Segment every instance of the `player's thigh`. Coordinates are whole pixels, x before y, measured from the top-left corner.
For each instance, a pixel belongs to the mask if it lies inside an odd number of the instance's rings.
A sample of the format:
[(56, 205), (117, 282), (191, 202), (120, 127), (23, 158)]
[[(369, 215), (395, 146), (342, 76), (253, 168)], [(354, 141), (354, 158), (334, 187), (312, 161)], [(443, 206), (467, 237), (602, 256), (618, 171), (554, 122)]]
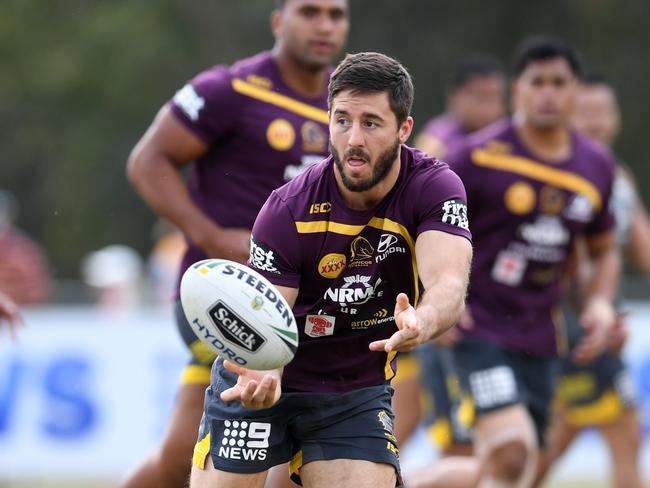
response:
[(192, 467), (190, 481), (190, 488), (263, 488), (267, 472), (252, 473), (246, 474), (221, 471), (214, 468), (211, 458), (208, 456), (202, 469), (194, 465)]
[(396, 471), (393, 465), (360, 460), (342, 459), (314, 461), (306, 464), (300, 469), (303, 486), (307, 488), (328, 488), (332, 487), (343, 488), (394, 488), (396, 484)]
[(603, 435), (609, 447), (615, 461), (628, 462), (636, 462), (641, 443), (641, 426), (639, 420), (637, 409), (632, 408), (624, 411), (617, 420), (605, 425), (599, 426), (599, 429)]
[(167, 454), (167, 457), (182, 456), (182, 459), (187, 459), (188, 464), (190, 459), (193, 447), (197, 439), (199, 425), (202, 416), (206, 384), (192, 384), (181, 384), (178, 391), (173, 411), (163, 445), (163, 452)]
[(521, 404), (516, 404), (492, 411), (487, 413), (483, 413), (477, 417), (474, 434), (477, 442), (482, 446), (493, 444), (497, 444), (510, 438), (520, 438), (535, 442), (535, 428), (527, 408)]
[(395, 417), (395, 435), (399, 446), (402, 446), (418, 425), (421, 417), (421, 399), (420, 376), (420, 367), (418, 358), (413, 354), (407, 354), (398, 356), (397, 376), (393, 379), (392, 384), (394, 391), (392, 399), (392, 406)]
[(290, 478), (289, 464), (281, 464), (274, 467), (269, 471), (265, 486), (265, 488), (297, 488), (299, 485), (293, 482)]

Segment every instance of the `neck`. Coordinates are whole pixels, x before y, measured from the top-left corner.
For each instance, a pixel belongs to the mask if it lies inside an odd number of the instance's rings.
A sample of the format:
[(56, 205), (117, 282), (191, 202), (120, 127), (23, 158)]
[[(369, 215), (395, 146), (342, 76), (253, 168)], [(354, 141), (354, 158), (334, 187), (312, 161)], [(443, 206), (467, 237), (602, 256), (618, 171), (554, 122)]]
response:
[(401, 149), (389, 172), (385, 178), (372, 188), (363, 192), (355, 192), (348, 189), (343, 183), (338, 168), (334, 165), (335, 178), (339, 192), (343, 200), (348, 207), (353, 210), (368, 210), (373, 208), (378, 205), (391, 190), (396, 183), (401, 169)]
[(328, 68), (324, 67), (320, 69), (309, 70), (298, 64), (285, 53), (279, 50), (276, 46), (273, 50), (273, 57), (281, 77), (286, 85), (299, 94), (308, 98), (315, 98), (321, 96), (328, 82)]
[(517, 132), (524, 145), (534, 154), (548, 161), (557, 162), (567, 159), (571, 153), (571, 134), (567, 127), (563, 126), (542, 129), (533, 125), (527, 121), (514, 117), (514, 125)]

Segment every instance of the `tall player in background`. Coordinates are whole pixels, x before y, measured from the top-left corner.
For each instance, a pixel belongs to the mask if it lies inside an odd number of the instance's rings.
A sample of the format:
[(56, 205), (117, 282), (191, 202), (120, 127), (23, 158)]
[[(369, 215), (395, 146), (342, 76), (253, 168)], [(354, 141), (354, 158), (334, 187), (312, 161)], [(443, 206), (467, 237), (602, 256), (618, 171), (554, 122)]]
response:
[[(413, 432), (422, 417), (427, 425), (430, 438), (444, 454), (471, 454), (471, 442), (468, 431), (458, 414), (466, 410), (467, 402), (463, 402), (450, 352), (445, 348), (437, 348), (432, 344), (425, 344), (414, 354), (400, 356), (398, 374), (393, 383), (395, 390), (393, 405), (396, 416), (396, 436), (401, 443)], [(415, 147), (442, 159), (449, 148), (457, 147), (471, 133), (492, 124), (504, 116), (506, 112), (506, 75), (501, 64), (490, 55), (477, 53), (461, 60), (449, 78), (447, 90), (446, 111), (428, 122), (415, 141)], [(438, 339), (444, 341), (458, 333), (453, 330)], [(424, 411), (419, 407), (423, 397)]]
[(414, 145), (425, 152), (440, 158), (444, 158), (448, 148), (458, 143), (471, 133), (481, 129), (505, 116), (506, 76), (499, 61), (487, 54), (475, 54), (464, 59), (457, 65), (447, 84), (446, 109), (444, 113), (428, 121), (415, 140)]
[[(327, 87), (331, 64), (344, 45), (348, 30), (348, 9), (346, 0), (286, 0), (278, 1), (270, 19), (275, 40), (274, 49), (240, 61), (230, 67), (220, 66), (202, 72), (181, 89), (159, 112), (151, 126), (133, 150), (128, 162), (128, 175), (132, 184), (152, 209), (182, 230), (189, 244), (179, 273), (193, 263), (206, 257), (218, 257), (245, 262), (249, 254), (250, 230), (258, 212), (271, 191), (327, 154)], [(214, 356), (196, 337), (187, 323), (178, 300), (175, 315), (180, 332), (193, 357), (184, 372), (169, 427), (161, 447), (125, 483), (125, 487), (184, 487), (189, 473), (192, 451), (203, 407), (203, 400)], [(191, 164), (188, 187), (184, 182), (179, 170)]]
[[(563, 455), (580, 432), (587, 427), (596, 427), (607, 443), (612, 463), (612, 486), (616, 488), (642, 488), (642, 483), (639, 463), (642, 435), (633, 391), (632, 380), (619, 354), (625, 338), (625, 330), (615, 330), (616, 335), (612, 349), (607, 351), (586, 365), (577, 363), (569, 355), (562, 359), (562, 369), (556, 396), (556, 406), (548, 435), (549, 446), (539, 475), (540, 483), (550, 467)], [(628, 170), (619, 164), (611, 200), (611, 206), (616, 218), (617, 243), (635, 267), (650, 278), (650, 219), (637, 194), (632, 177)], [(616, 95), (612, 87), (601, 76), (582, 79), (572, 122), (574, 126), (592, 139), (611, 148), (620, 129), (620, 112)], [(578, 276), (582, 269), (578, 262)], [(567, 324), (573, 325), (570, 317)]]
[(569, 127), (581, 68), (576, 51), (554, 38), (536, 37), (525, 40), (515, 54), (513, 88), (513, 118), (470, 137), (464, 149), (447, 157), (467, 187), (475, 254), (462, 335), (451, 350), (463, 387), (472, 397), (476, 415), (473, 437), (475, 457), (442, 459), (427, 484), (413, 478), (410, 486), (482, 487), (530, 487), (534, 480), (538, 454), (543, 445), (556, 371), (556, 356), (567, 348), (557, 308), (562, 294), (561, 279), (566, 270), (574, 240), (584, 238), (589, 249), (588, 260), (593, 269), (580, 319), (586, 333), (574, 353), (581, 362), (592, 359), (603, 350), (615, 316), (612, 302), (616, 292), (620, 263), (615, 244), (614, 221), (608, 208), (616, 164), (609, 153)]

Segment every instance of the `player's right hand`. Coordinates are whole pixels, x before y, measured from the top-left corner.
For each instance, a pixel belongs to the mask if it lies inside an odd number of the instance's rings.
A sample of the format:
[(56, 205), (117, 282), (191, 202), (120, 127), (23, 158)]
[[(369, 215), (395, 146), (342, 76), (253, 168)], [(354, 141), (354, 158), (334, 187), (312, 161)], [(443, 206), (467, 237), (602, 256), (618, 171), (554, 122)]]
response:
[(226, 369), (238, 375), (237, 383), (232, 387), (222, 392), (220, 396), (221, 400), (228, 402), (233, 401), (240, 401), (245, 408), (262, 409), (271, 407), (279, 400), (281, 393), (281, 369), (266, 371), (260, 371), (247, 369), (226, 360), (222, 363)]
[(0, 324), (6, 320), (7, 322), (10, 335), (15, 340), (17, 336), (17, 330), (19, 326), (23, 326), (24, 322), (21, 316), (18, 305), (8, 296), (3, 293), (0, 293)]

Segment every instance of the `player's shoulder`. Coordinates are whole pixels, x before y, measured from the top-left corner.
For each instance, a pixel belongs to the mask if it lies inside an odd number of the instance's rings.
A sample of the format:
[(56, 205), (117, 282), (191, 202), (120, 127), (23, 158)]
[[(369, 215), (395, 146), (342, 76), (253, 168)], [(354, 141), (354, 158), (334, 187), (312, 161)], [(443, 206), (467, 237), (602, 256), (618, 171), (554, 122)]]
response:
[(514, 132), (510, 119), (502, 119), (484, 128), (472, 133), (465, 137), (456, 144), (450, 147), (445, 159), (453, 169), (459, 164), (471, 162), (476, 151), (490, 150), (494, 150), (502, 152), (509, 152), (513, 142)]
[(437, 188), (442, 187), (461, 185), (459, 177), (447, 163), (438, 159), (419, 150), (402, 145), (401, 161), (406, 165), (406, 174), (404, 178), (404, 185), (409, 187), (409, 192), (421, 189), (434, 192)]
[(230, 65), (226, 64), (219, 64), (206, 69), (197, 74), (194, 78), (192, 84), (196, 86), (200, 86), (204, 91), (229, 89), (233, 88), (233, 80), (241, 80), (261, 86), (272, 83), (270, 82), (272, 60), (271, 53), (267, 51), (263, 51), (253, 56), (239, 60)]
[(577, 131), (572, 131), (573, 143), (573, 156), (587, 161), (587, 166), (591, 170), (613, 175), (616, 169), (616, 159), (612, 152), (605, 145), (591, 139)]

